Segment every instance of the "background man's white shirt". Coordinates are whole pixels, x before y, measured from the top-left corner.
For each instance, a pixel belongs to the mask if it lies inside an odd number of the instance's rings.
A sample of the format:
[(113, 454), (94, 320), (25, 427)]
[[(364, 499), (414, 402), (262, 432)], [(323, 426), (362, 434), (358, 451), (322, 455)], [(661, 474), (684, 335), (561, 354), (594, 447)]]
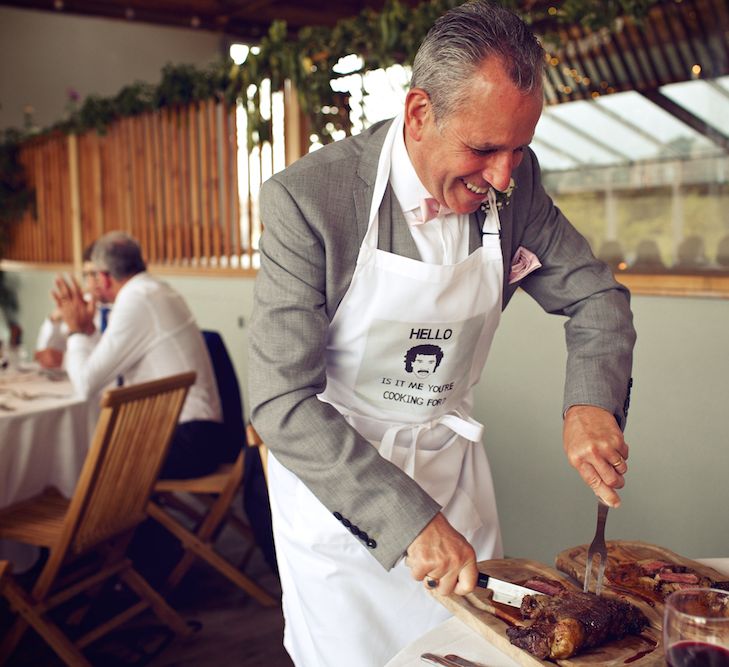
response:
[(222, 421), (222, 414), (214, 376), (208, 352), (193, 316), (183, 298), (168, 285), (145, 272), (132, 277), (119, 289), (106, 331), (98, 342), (91, 337), (83, 335), (73, 335), (68, 338), (66, 357), (66, 369), (76, 392), (85, 397), (95, 394), (113, 382), (117, 376), (123, 375), (125, 385), (135, 384), (191, 370), (197, 371), (197, 380), (189, 391), (179, 422), (196, 420)]

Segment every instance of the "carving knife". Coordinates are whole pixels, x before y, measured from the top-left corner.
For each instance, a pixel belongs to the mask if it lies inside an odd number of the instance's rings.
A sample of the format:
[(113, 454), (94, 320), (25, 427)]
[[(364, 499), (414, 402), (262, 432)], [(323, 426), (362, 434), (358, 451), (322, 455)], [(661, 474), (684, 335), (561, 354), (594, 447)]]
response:
[(479, 572), (478, 577), (477, 586), (483, 588), (488, 589), (492, 591), (492, 601), (516, 607), (520, 607), (524, 596), (529, 595), (541, 595), (542, 593), (522, 586), (505, 581), (497, 579), (484, 573)]

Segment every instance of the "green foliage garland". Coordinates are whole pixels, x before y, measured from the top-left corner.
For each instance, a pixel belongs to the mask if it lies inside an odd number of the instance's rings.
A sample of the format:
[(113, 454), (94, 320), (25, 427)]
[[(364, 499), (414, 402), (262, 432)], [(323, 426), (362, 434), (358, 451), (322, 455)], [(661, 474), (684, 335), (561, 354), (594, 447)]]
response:
[[(438, 16), (463, 0), (425, 0), (413, 8), (398, 0), (388, 0), (380, 13), (366, 8), (358, 15), (338, 22), (334, 28), (315, 26), (303, 28), (293, 39), (282, 21), (274, 22), (260, 44), (258, 54), (251, 53), (241, 66), (226, 59), (202, 69), (189, 65), (167, 65), (157, 86), (140, 81), (125, 87), (114, 97), (88, 96), (79, 109), (72, 109), (66, 118), (46, 131), (61, 130), (68, 133), (82, 133), (92, 129), (102, 134), (118, 118), (131, 116), (165, 107), (183, 105), (212, 98), (232, 102), (245, 100), (248, 116), (248, 147), (271, 138), (271, 124), (259, 112), (260, 83), (270, 78), (272, 90), (280, 90), (288, 78), (296, 88), (302, 110), (322, 143), (330, 141), (335, 130), (350, 130), (348, 97), (331, 89), (330, 80), (337, 77), (332, 69), (342, 57), (355, 53), (363, 58), (361, 73), (396, 64), (411, 64), (420, 43)], [(592, 29), (610, 26), (618, 16), (625, 15), (641, 19), (658, 0), (567, 0), (551, 3), (540, 0), (500, 0), (501, 4), (520, 13), (544, 39), (549, 39), (550, 31), (559, 24), (580, 23)], [(0, 149), (0, 256), (12, 222), (18, 219), (34, 197), (25, 187), (22, 167), (17, 160), (17, 145), (34, 132), (6, 131)], [(249, 100), (251, 85), (255, 90)]]
[[(80, 108), (49, 129), (80, 133), (92, 129), (102, 132), (117, 118), (130, 116), (167, 106), (184, 105), (213, 97), (232, 103), (240, 99), (246, 100), (249, 86), (259, 87), (263, 79), (270, 79), (273, 90), (281, 90), (286, 79), (291, 80), (297, 89), (302, 109), (323, 142), (331, 141), (332, 128), (349, 130), (341, 95), (331, 90), (330, 80), (336, 76), (332, 69), (342, 57), (356, 52), (363, 58), (362, 72), (388, 67), (396, 63), (411, 64), (419, 44), (438, 16), (463, 0), (426, 0), (413, 8), (398, 0), (388, 0), (380, 13), (367, 8), (358, 15), (340, 21), (332, 28), (316, 26), (302, 28), (294, 39), (289, 35), (284, 21), (276, 21), (262, 40), (257, 54), (250, 53), (243, 65), (236, 65), (228, 58), (202, 69), (189, 65), (167, 65), (157, 86), (140, 82), (125, 87), (114, 97), (89, 96)], [(537, 0), (500, 0), (501, 4), (518, 12), (546, 39), (555, 25), (579, 23), (594, 29), (611, 25), (618, 16), (625, 15), (642, 18), (657, 0), (566, 0), (553, 4)], [(257, 104), (249, 105), (250, 123), (254, 133), (267, 133), (266, 122), (256, 113)], [(322, 108), (335, 107), (340, 111), (333, 114), (322, 113)]]
[[(8, 130), (0, 135), (0, 259), (8, 241), (12, 226), (19, 221), (25, 211), (34, 201), (34, 193), (27, 185), (23, 168), (19, 161), (19, 143), (23, 136), (18, 131)], [(0, 270), (0, 309), (9, 325), (14, 323), (18, 305), (14, 289), (8, 284), (7, 275)]]

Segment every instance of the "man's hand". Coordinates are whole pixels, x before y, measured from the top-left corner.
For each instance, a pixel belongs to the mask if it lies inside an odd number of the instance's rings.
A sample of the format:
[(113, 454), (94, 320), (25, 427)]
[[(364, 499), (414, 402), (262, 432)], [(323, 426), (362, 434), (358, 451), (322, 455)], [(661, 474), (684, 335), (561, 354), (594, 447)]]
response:
[(79, 285), (75, 278), (71, 278), (70, 284), (60, 276), (55, 278), (55, 287), (52, 292), (52, 296), (70, 333), (80, 333), (91, 334), (96, 330), (93, 321), (96, 305), (94, 301), (86, 301)]
[(615, 490), (624, 487), (624, 476), (627, 471), (627, 460), (629, 453), (629, 448), (613, 415), (600, 407), (587, 405), (574, 405), (566, 411), (563, 428), (563, 446), (569, 462), (578, 472), (587, 485), (609, 506), (618, 508), (621, 499)]
[(476, 553), (464, 537), (453, 528), (442, 513), (438, 513), (412, 542), (407, 550), (406, 564), (410, 567), (414, 579), (421, 581), (425, 578), (436, 580), (438, 592), (447, 595), (454, 592), (459, 595), (464, 595), (475, 589), (477, 578)]
[(35, 352), (34, 357), (35, 359), (43, 368), (50, 369), (60, 368), (63, 360), (64, 353), (60, 350), (52, 348), (46, 348)]

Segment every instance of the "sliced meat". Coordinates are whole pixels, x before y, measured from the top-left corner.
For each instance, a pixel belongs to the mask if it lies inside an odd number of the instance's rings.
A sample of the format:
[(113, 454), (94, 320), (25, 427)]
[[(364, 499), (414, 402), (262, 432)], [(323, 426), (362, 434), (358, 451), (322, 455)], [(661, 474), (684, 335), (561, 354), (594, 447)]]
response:
[(649, 576), (653, 576), (654, 575), (663, 568), (670, 566), (670, 563), (664, 561), (658, 560), (651, 560), (647, 561), (640, 561), (638, 564), (643, 573)]
[(561, 582), (538, 575), (527, 580), (523, 585), (545, 595), (556, 595), (566, 590), (564, 585)]
[(697, 584), (699, 583), (699, 578), (696, 574), (688, 572), (682, 572), (684, 573), (669, 571), (662, 571), (657, 574), (657, 580), (672, 583)]
[(700, 574), (688, 566), (668, 563), (659, 559), (622, 563), (615, 565), (608, 564), (606, 575), (615, 590), (623, 589), (636, 595), (648, 594), (654, 596), (657, 601), (665, 601), (666, 597), (674, 591), (691, 586), (706, 587), (714, 587), (718, 584), (711, 579)]

